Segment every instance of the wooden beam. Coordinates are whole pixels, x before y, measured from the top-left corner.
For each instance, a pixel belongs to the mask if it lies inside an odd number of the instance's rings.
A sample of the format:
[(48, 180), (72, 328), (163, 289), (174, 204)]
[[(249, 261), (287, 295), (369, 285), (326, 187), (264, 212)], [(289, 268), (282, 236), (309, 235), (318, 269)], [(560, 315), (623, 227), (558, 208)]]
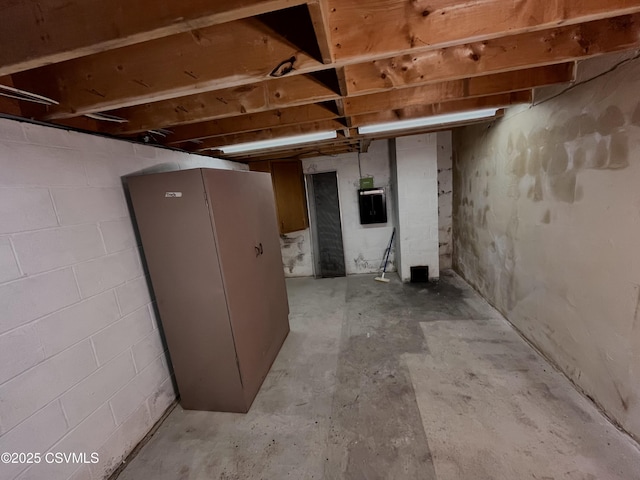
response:
[(230, 154), (223, 154), (218, 151), (212, 150), (212, 154), (216, 157), (234, 160), (245, 161), (252, 159), (264, 159), (291, 158), (307, 153), (318, 152), (319, 155), (323, 155), (320, 152), (324, 149), (330, 149), (348, 146), (355, 149), (352, 151), (357, 151), (359, 144), (359, 139), (340, 138), (338, 139), (328, 140), (315, 143), (311, 145), (303, 145), (283, 147), (279, 147), (253, 152), (249, 152)]
[(346, 84), (350, 95), (368, 93), (412, 85), (503, 72), (521, 68), (528, 68), (573, 61), (606, 53), (640, 47), (640, 13), (626, 16), (516, 35), (496, 39), (444, 48), (421, 53), (393, 57), (345, 67)]
[(268, 105), (270, 109), (287, 107), (305, 104), (315, 103), (332, 100), (340, 98), (340, 94), (336, 87), (330, 85), (330, 78), (325, 80), (323, 77), (333, 75), (331, 70), (327, 70), (310, 75), (300, 75), (288, 77), (267, 82), (267, 91)]
[[(341, 95), (345, 98), (348, 94), (347, 81), (346, 76), (346, 72), (344, 67), (336, 68), (336, 74)], [(344, 99), (342, 98), (336, 101), (336, 106), (340, 114), (344, 117), (346, 125), (351, 128), (352, 124), (352, 120), (351, 117), (345, 115)]]
[[(255, 76), (267, 75), (275, 62), (280, 62), (294, 51), (302, 55), (283, 38), (276, 36), (268, 47), (279, 46), (276, 50), (250, 43), (258, 37), (269, 43), (269, 36), (264, 35), (264, 25), (254, 19), (238, 21), (159, 39), (92, 56), (87, 59), (79, 59), (38, 70), (30, 78), (18, 77), (17, 86), (61, 100), (62, 105), (51, 109), (48, 118), (59, 118), (178, 96), (190, 92), (239, 85), (255, 80)], [(523, 11), (514, 12), (496, 0), (488, 0), (479, 5), (476, 1), (454, 7), (445, 3), (409, 13), (409, 21), (427, 22), (429, 29), (420, 23), (420, 27), (439, 41), (425, 45), (413, 38), (408, 44), (413, 51), (431, 49), (445, 38), (453, 38), (449, 43), (455, 43), (469, 39), (500, 36), (512, 32), (537, 30), (564, 21), (570, 23), (639, 10), (639, 1), (613, 0), (604, 7), (597, 1), (557, 0), (558, 8), (553, 10), (546, 3), (527, 1)], [(399, 7), (393, 4), (382, 13), (372, 8), (372, 0), (361, 2), (338, 2), (333, 1), (329, 13), (334, 36), (360, 34), (360, 28), (340, 28), (345, 17), (358, 19), (364, 14), (364, 25), (377, 25), (382, 17), (385, 24), (392, 24)], [(350, 47), (356, 49), (352, 55), (341, 55), (346, 63), (378, 56), (390, 51), (396, 41), (407, 43), (406, 35), (392, 36), (382, 35), (381, 30), (371, 37), (385, 39), (363, 50), (357, 41)], [(469, 16), (470, 11), (481, 7), (482, 18), (490, 18), (489, 12), (499, 13), (510, 12), (515, 23), (480, 22), (477, 17)], [(297, 73), (319, 68), (307, 55), (294, 62)], [(176, 52), (179, 59), (178, 68), (167, 68), (166, 51)], [(473, 22), (473, 29), (463, 29), (447, 20), (454, 11), (462, 24)], [(239, 52), (242, 67), (248, 67), (249, 72), (233, 67)], [(270, 60), (263, 64), (265, 50), (271, 52)], [(379, 44), (385, 46), (378, 55), (375, 47)], [(527, 17), (522, 12), (540, 14)], [(202, 58), (211, 58), (213, 62), (202, 62)], [(227, 52), (217, 56), (214, 50)], [(196, 88), (188, 91), (195, 80)], [(212, 71), (211, 63), (215, 63), (216, 71)], [(563, 14), (563, 8), (570, 13)]]
[(272, 75), (297, 74), (318, 69), (321, 63), (282, 36), (270, 30), (256, 18), (251, 18), (146, 42), (13, 75), (13, 80), (17, 87), (59, 100), (60, 105), (50, 108), (45, 119), (55, 119), (115, 109), (203, 92), (253, 83), (259, 78), (270, 79)]
[[(63, 118), (164, 100), (190, 94), (255, 83), (256, 79), (269, 77), (275, 67), (294, 57), (293, 68), (287, 75), (294, 75), (328, 68), (256, 17), (198, 29), (64, 62), (15, 75), (17, 87), (53, 98), (62, 103), (56, 107), (51, 107), (43, 119)], [(482, 41), (507, 35), (549, 28), (563, 22), (568, 24), (640, 11), (640, 0), (613, 0), (606, 2), (591, 0), (557, 0), (552, 3), (527, 0), (508, 6), (498, 0), (472, 1), (454, 4), (449, 0), (435, 0), (427, 7), (415, 0), (405, 13), (405, 2), (389, 2), (390, 7), (376, 8), (378, 0), (346, 1), (327, 0), (331, 34), (337, 49), (336, 67), (394, 55), (396, 47), (402, 52), (417, 53), (475, 40)], [(361, 45), (361, 38), (371, 38), (370, 44)], [(418, 34), (411, 33), (415, 22), (419, 30)], [(350, 43), (339, 44), (343, 35)], [(367, 28), (376, 33), (367, 37)], [(478, 18), (469, 12), (481, 12)], [(501, 21), (493, 23), (493, 14)], [(507, 11), (509, 21), (502, 20)]]
[(138, 43), (253, 16), (306, 3), (302, 0), (200, 0), (157, 2), (146, 0), (84, 0), (80, 1), (54, 0), (41, 1), (33, 0), (0, 0), (1, 21), (0, 29), (0, 75), (6, 75)]
[(330, 33), (327, 20), (327, 9), (326, 0), (310, 0), (308, 4), (309, 13), (312, 21), (319, 49), (322, 57), (323, 63), (328, 64), (333, 63), (334, 59), (330, 37)]
[(202, 139), (215, 136), (238, 133), (263, 129), (275, 128), (289, 125), (335, 119), (341, 116), (327, 104), (312, 104), (302, 106), (244, 115), (177, 127), (172, 129), (172, 134), (168, 135), (165, 143), (169, 145), (181, 144), (187, 141)]
[[(173, 145), (182, 144), (187, 141), (232, 134), (340, 118), (342, 114), (329, 108), (326, 104), (314, 104), (228, 118), (177, 127), (172, 129), (173, 133), (167, 137), (166, 143)], [(415, 89), (404, 89), (388, 93), (391, 98), (396, 98), (397, 103), (379, 106), (380, 99), (374, 101), (375, 111), (392, 111), (417, 105), (421, 106), (426, 104), (437, 103), (464, 98), (465, 88), (470, 89), (467, 96), (483, 96), (483, 88), (491, 93), (490, 88), (499, 91), (511, 88), (510, 81), (525, 78), (519, 82), (526, 84), (530, 74), (532, 82), (536, 84), (536, 73), (525, 70), (522, 74), (513, 73), (501, 79), (480, 77), (466, 87), (464, 81), (457, 81), (452, 84), (437, 85), (431, 89), (424, 87), (417, 95)], [(424, 116), (430, 112), (452, 112), (460, 110), (494, 106), (498, 107), (530, 100), (529, 94), (520, 92), (512, 95), (508, 94), (491, 99), (481, 98), (456, 105), (456, 102), (447, 102), (437, 106), (426, 107), (418, 116)], [(349, 98), (346, 102), (359, 102), (351, 107), (359, 115), (354, 123), (362, 125), (366, 118), (361, 115), (372, 111), (366, 106), (370, 96)], [(547, 79), (567, 81), (571, 76), (573, 71), (572, 66), (542, 68), (543, 73), (548, 70), (557, 77), (543, 77)], [(387, 95), (376, 94), (383, 98)], [(452, 103), (447, 108), (446, 103)], [(428, 107), (432, 109), (425, 112)]]
[(360, 115), (353, 117), (353, 122), (354, 126), (362, 126), (427, 117), (435, 115), (468, 111), (487, 108), (502, 108), (518, 104), (531, 104), (533, 96), (531, 89), (509, 93), (464, 99), (425, 105), (416, 105), (394, 110), (384, 111)]
[[(234, 160), (250, 164), (257, 162), (271, 160), (292, 159), (294, 158), (299, 159), (326, 156), (333, 156), (346, 153), (357, 152), (357, 145), (353, 144), (342, 145), (304, 148), (291, 152), (286, 152), (264, 153), (232, 159)], [(219, 155), (209, 154), (214, 157), (219, 158)]]
[(104, 125), (102, 132), (113, 134), (131, 134), (155, 129), (188, 124), (264, 111), (310, 103), (316, 103), (337, 98), (339, 95), (316, 78), (308, 75), (299, 75), (225, 89), (218, 90), (111, 111), (109, 113), (128, 120), (128, 123)]
[(185, 149), (192, 151), (200, 151), (212, 149), (219, 147), (257, 141), (273, 139), (318, 132), (335, 130), (345, 127), (337, 120), (327, 120), (325, 121), (300, 124), (270, 129), (266, 129), (236, 134), (218, 136), (205, 139), (200, 143), (194, 144), (191, 148), (185, 147)]
[[(359, 58), (363, 60), (365, 56), (374, 59), (422, 50), (429, 50), (463, 43), (478, 42), (504, 36), (546, 29), (640, 12), (640, 0), (555, 0), (551, 2), (535, 0), (521, 0), (517, 2), (505, 2), (501, 0), (471, 0), (455, 1), (447, 0), (415, 1), (409, 2), (400, 0), (384, 2), (377, 0), (328, 0), (328, 9), (336, 62)], [(367, 39), (364, 45), (362, 39)]]
[(266, 89), (264, 84), (258, 83), (186, 96), (112, 111), (107, 113), (129, 120), (125, 124), (105, 124), (102, 128), (103, 132), (117, 135), (122, 134), (132, 134), (176, 125), (187, 124), (200, 121), (243, 114), (249, 112), (256, 112), (267, 108)]
[(575, 67), (574, 63), (569, 63), (476, 77), (415, 87), (411, 87), (385, 92), (346, 98), (345, 104), (345, 113), (351, 116), (380, 111), (391, 110), (417, 105), (436, 103), (451, 100), (490, 95), (534, 88), (540, 86), (573, 81)]
[(359, 149), (359, 153), (367, 153), (372, 141), (372, 139), (370, 138), (360, 139)]

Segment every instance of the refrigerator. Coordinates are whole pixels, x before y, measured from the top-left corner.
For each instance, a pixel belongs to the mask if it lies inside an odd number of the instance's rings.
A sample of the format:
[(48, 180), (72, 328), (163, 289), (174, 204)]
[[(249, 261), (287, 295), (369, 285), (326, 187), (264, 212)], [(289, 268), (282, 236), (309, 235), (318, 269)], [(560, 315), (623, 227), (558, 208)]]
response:
[(186, 409), (247, 413), (289, 331), (289, 312), (271, 178), (267, 173), (211, 169), (195, 169), (130, 177), (127, 181), (144, 254), (182, 405)]

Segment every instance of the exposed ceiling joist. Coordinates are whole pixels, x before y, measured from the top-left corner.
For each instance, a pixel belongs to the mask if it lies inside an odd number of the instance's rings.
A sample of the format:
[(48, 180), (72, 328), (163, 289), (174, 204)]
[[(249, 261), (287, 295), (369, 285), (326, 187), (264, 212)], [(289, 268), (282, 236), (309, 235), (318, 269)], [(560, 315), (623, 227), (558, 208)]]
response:
[[(640, 0), (556, 0), (552, 1), (526, 0), (515, 2), (506, 2), (502, 0), (466, 1), (441, 0), (408, 2), (399, 0), (382, 2), (378, 0), (361, 0), (355, 1), (329, 0), (329, 21), (332, 27), (332, 37), (337, 62), (363, 57), (363, 50), (372, 59), (472, 42), (479, 42), (495, 38), (546, 29), (640, 12)], [(362, 38), (367, 39), (366, 48), (362, 45)]]
[(15, 1), (1, 0), (0, 5), (3, 26), (0, 30), (0, 75), (6, 75), (134, 44), (254, 16), (289, 7), (306, 3), (302, 0), (197, 0), (160, 2), (145, 0), (83, 0), (79, 2), (64, 0), (49, 0), (45, 2), (34, 0)]
[(222, 119), (190, 125), (181, 126), (173, 129), (173, 133), (167, 137), (167, 144), (174, 145), (191, 140), (196, 140), (221, 135), (225, 135), (263, 129), (276, 128), (282, 126), (336, 119), (341, 116), (327, 104), (313, 104), (276, 110)]
[[(313, 146), (287, 147), (264, 155), (301, 155), (358, 148), (359, 135), (356, 127), (489, 107), (496, 108), (531, 101), (531, 88), (573, 81), (576, 61), (596, 55), (640, 48), (640, 0), (570, 0), (505, 2), (498, 0), (415, 0), (222, 0), (218, 1), (184, 0), (173, 5), (151, 4), (146, 1), (51, 0), (47, 2), (0, 0), (4, 18), (0, 26), (0, 45), (9, 45), (0, 54), (0, 83), (53, 100), (49, 106), (0, 96), (0, 112), (125, 137), (148, 137), (145, 131), (169, 130), (167, 134), (152, 141), (191, 150), (328, 129), (340, 131), (340, 138)], [(252, 159), (260, 157), (259, 153), (235, 154), (233, 158)], [(123, 120), (118, 124), (107, 120), (113, 116)]]
[(569, 63), (483, 76), (445, 82), (416, 87), (411, 87), (373, 94), (347, 98), (345, 102), (345, 114), (352, 116), (381, 111), (440, 102), (449, 100), (476, 97), (527, 89), (558, 83), (569, 82), (574, 79), (574, 63)]
[[(180, 101), (170, 100), (112, 112), (118, 116), (129, 119), (128, 124), (108, 125), (102, 131), (117, 134), (134, 133), (170, 125), (180, 125), (262, 111), (290, 105), (296, 106), (300, 102), (318, 102), (324, 100), (337, 99), (337, 115), (347, 118), (347, 127), (351, 121), (349, 115), (360, 115), (365, 113), (363, 105), (369, 105), (377, 111), (377, 97), (367, 96), (343, 99), (329, 87), (310, 76), (296, 76), (259, 84), (184, 97)], [(478, 96), (537, 87), (571, 80), (572, 65), (559, 65), (497, 75), (482, 76), (473, 79), (436, 84), (418, 91), (410, 89), (389, 93), (387, 97), (398, 101), (397, 108), (409, 106), (407, 102), (436, 103), (468, 96)], [(195, 134), (198, 139), (210, 135)], [(260, 90), (261, 86), (266, 88), (267, 92)], [(382, 110), (393, 110), (388, 106)], [(314, 117), (311, 121), (320, 120)]]
[[(192, 31), (68, 61), (13, 75), (16, 86), (56, 99), (60, 104), (46, 113), (44, 118), (50, 120), (165, 100), (191, 94), (249, 84), (281, 75), (289, 68), (295, 68), (297, 73), (318, 69), (323, 64), (265, 24), (263, 17), (255, 17)], [(278, 66), (285, 69), (276, 71)]]
[(261, 158), (265, 156), (280, 155), (286, 154), (289, 155), (295, 155), (305, 151), (311, 151), (326, 148), (344, 147), (348, 146), (353, 147), (356, 151), (359, 146), (359, 139), (341, 136), (336, 139), (314, 142), (313, 144), (284, 147), (277, 147), (265, 149), (260, 151), (228, 154), (213, 150), (215, 155), (225, 159), (252, 158)]
[[(496, 95), (424, 105), (389, 111), (385, 111), (353, 117), (352, 125), (343, 124), (339, 119), (319, 121), (282, 123), (276, 126), (272, 125), (268, 127), (256, 121), (249, 123), (247, 127), (253, 129), (240, 133), (232, 134), (238, 127), (230, 124), (226, 132), (201, 138), (197, 143), (185, 142), (180, 146), (185, 149), (199, 151), (220, 146), (259, 140), (269, 138), (276, 138), (322, 130), (339, 130), (344, 127), (354, 127), (416, 118), (427, 117), (440, 114), (466, 111), (493, 107), (500, 108), (531, 102), (532, 94), (530, 90)], [(222, 130), (224, 122), (219, 122), (218, 127)], [(175, 131), (169, 138), (175, 138)], [(231, 118), (228, 123), (233, 123)]]
[(104, 132), (114, 134), (130, 134), (167, 126), (175, 126), (271, 110), (303, 104), (314, 103), (340, 98), (339, 94), (319, 78), (311, 75), (298, 75), (237, 87), (207, 92), (113, 111), (109, 112), (129, 120), (126, 124), (105, 127)]
[(323, 63), (328, 64), (333, 63), (334, 57), (331, 41), (330, 30), (327, 18), (327, 10), (328, 8), (326, 0), (312, 0), (308, 2), (308, 7), (317, 40)]
[[(267, 79), (277, 66), (292, 59), (289, 75), (321, 70), (327, 67), (303, 49), (300, 39), (296, 45), (273, 29), (273, 23), (263, 16), (208, 27), (42, 68), (15, 77), (16, 86), (57, 99), (61, 105), (50, 110), (45, 118), (53, 119), (113, 109), (216, 89), (227, 88)], [(406, 33), (395, 32), (391, 37), (384, 35), (385, 28), (371, 33), (366, 46), (362, 46), (363, 28), (379, 21), (396, 26), (400, 21), (403, 29), (422, 19), (430, 25), (429, 34), (435, 41), (414, 43), (407, 52), (420, 53), (451, 44), (464, 44), (475, 38), (478, 29), (488, 28), (494, 33), (485, 39), (508, 36), (520, 31), (535, 31), (555, 26), (559, 20), (536, 23), (536, 19), (556, 18), (549, 11), (549, 4), (530, 1), (525, 3), (540, 15), (523, 20), (522, 12), (506, 8), (503, 2), (493, 0), (489, 2), (466, 2), (465, 7), (452, 10), (433, 8), (433, 12), (426, 17), (419, 15), (407, 17), (405, 12), (398, 20), (394, 19), (396, 2), (389, 1), (383, 12), (367, 10), (367, 3), (357, 2), (359, 14), (344, 13), (350, 2), (331, 7), (329, 17), (337, 60), (336, 66), (355, 64), (394, 56), (393, 45), (406, 37)], [(574, 23), (595, 17), (640, 10), (640, 1), (635, 2), (618, 0), (596, 8), (592, 5), (578, 5), (568, 13), (564, 23)], [(487, 25), (469, 13), (478, 8), (489, 18), (488, 11), (501, 17), (507, 14), (514, 22), (520, 21), (528, 27), (487, 21)], [(306, 6), (270, 14), (275, 18), (296, 15), (312, 29)], [(356, 50), (345, 56), (346, 42), (339, 43), (346, 30), (348, 36), (358, 36), (350, 45)], [(456, 26), (436, 19), (455, 13)], [(350, 28), (340, 28), (342, 17), (351, 15)], [(34, 80), (41, 88), (41, 92), (35, 89)], [(578, 0), (563, 0), (568, 5)], [(463, 29), (460, 25), (470, 25), (474, 27)], [(312, 47), (306, 42), (305, 46), (309, 52)], [(454, 72), (460, 77), (464, 72)], [(377, 53), (378, 42), (381, 50)]]
[(640, 13), (632, 15), (510, 36), (479, 42), (460, 45), (419, 53), (392, 57), (345, 67), (346, 83), (349, 96), (438, 81), (471, 77), (486, 74), (574, 61), (598, 55), (637, 47), (640, 42)]

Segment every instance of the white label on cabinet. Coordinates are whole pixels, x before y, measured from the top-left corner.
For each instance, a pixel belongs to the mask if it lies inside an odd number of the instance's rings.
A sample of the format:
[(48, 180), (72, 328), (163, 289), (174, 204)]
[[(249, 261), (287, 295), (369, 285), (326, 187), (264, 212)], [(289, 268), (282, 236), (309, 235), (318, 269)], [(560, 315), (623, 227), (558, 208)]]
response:
[(182, 197), (182, 192), (166, 192), (165, 195), (166, 198), (178, 198)]

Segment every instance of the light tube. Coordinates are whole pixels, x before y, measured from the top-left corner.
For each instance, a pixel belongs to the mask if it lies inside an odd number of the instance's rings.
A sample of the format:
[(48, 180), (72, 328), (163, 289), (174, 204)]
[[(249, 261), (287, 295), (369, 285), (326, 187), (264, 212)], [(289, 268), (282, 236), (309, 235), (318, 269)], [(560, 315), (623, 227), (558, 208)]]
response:
[(277, 147), (301, 144), (337, 138), (337, 131), (326, 131), (294, 136), (277, 138), (252, 142), (243, 143), (220, 147), (211, 148), (214, 150), (220, 150), (226, 154), (238, 153), (259, 150), (268, 149)]
[(367, 134), (392, 131), (402, 130), (446, 124), (493, 117), (499, 109), (496, 108), (485, 109), (448, 114), (437, 115), (415, 119), (358, 127), (358, 134)]

